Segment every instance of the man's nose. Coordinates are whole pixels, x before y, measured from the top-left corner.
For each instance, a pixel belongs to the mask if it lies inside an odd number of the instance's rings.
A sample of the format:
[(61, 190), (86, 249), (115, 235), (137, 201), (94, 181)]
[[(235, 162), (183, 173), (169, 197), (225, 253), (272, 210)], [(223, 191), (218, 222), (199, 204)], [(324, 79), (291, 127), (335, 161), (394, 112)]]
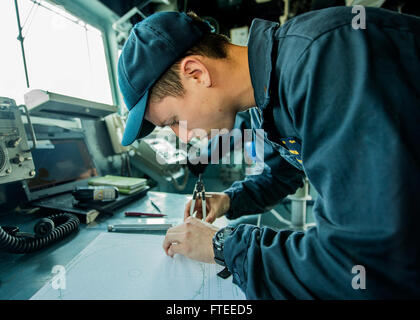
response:
[(181, 140), (182, 142), (187, 143), (194, 137), (194, 133), (193, 130), (188, 130), (184, 128), (183, 130), (180, 130), (180, 126), (178, 125), (176, 126), (172, 126), (171, 128), (177, 137), (178, 136)]

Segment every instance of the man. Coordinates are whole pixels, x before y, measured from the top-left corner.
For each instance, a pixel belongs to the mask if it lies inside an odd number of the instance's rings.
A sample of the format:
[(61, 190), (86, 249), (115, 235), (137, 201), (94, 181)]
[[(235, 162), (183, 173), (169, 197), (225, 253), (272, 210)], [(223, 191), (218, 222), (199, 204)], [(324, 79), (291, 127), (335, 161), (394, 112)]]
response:
[[(222, 36), (212, 34), (208, 25), (184, 14), (158, 12), (135, 26), (122, 52), (119, 62), (119, 82), (129, 113), (122, 145), (128, 145), (150, 133), (155, 126), (170, 126), (177, 135), (181, 134), (180, 120), (187, 122), (185, 140), (190, 139), (199, 127), (209, 134), (211, 129), (232, 128), (237, 112), (250, 109), (254, 128), (263, 128), (266, 134), (265, 167), (262, 173), (233, 184), (231, 188), (208, 199), (209, 214), (203, 223), (199, 211), (196, 217), (189, 217), (189, 203), (185, 211), (185, 223), (168, 230), (163, 246), (167, 255), (181, 254), (200, 261), (224, 264), (233, 275), (233, 279), (251, 299), (318, 298), (395, 298), (420, 297), (420, 254), (417, 229), (420, 224), (420, 205), (417, 199), (420, 177), (419, 125), (420, 121), (420, 22), (418, 18), (394, 13), (381, 9), (366, 8), (366, 28), (355, 28), (353, 8), (337, 7), (303, 14), (289, 21), (281, 27), (276, 23), (255, 19), (251, 27), (248, 47), (233, 46)], [(304, 232), (280, 231), (243, 224), (234, 229), (227, 227), (219, 230), (210, 223), (224, 214), (231, 219), (245, 214), (264, 212), (300, 186), (304, 173), (319, 193), (313, 210), (317, 226)]]

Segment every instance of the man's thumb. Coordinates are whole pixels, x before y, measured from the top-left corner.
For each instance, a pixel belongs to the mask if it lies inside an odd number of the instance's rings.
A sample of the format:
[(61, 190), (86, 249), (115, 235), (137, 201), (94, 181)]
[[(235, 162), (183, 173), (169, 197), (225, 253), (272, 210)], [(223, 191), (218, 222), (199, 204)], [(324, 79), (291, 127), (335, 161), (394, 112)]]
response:
[(205, 222), (210, 223), (211, 223), (215, 221), (215, 216), (213, 212), (210, 212), (207, 216), (205, 220)]

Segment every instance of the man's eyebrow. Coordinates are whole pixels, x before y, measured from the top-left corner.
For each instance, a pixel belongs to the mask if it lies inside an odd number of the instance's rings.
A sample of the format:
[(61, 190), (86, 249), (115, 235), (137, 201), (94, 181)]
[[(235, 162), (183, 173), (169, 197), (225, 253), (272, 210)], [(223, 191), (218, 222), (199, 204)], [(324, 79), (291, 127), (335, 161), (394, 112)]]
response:
[(172, 116), (169, 120), (165, 121), (159, 125), (161, 126), (159, 127), (163, 127), (167, 126), (171, 124), (175, 121), (176, 116)]

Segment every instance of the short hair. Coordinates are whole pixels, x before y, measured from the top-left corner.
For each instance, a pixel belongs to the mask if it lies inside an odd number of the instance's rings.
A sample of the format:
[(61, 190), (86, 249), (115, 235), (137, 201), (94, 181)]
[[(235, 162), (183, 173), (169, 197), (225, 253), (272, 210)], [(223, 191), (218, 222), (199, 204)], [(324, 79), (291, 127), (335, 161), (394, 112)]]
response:
[[(159, 101), (167, 96), (182, 97), (185, 93), (185, 89), (183, 88), (179, 74), (180, 66), (181, 61), (186, 57), (192, 55), (199, 55), (211, 58), (222, 59), (227, 58), (227, 46), (230, 42), (229, 38), (221, 34), (217, 34), (208, 32), (210, 33), (204, 35), (203, 38), (198, 41), (198, 43), (184, 53), (168, 70), (164, 72), (154, 85), (151, 87), (150, 99), (154, 101)], [(196, 21), (204, 21), (191, 11), (186, 14)]]

